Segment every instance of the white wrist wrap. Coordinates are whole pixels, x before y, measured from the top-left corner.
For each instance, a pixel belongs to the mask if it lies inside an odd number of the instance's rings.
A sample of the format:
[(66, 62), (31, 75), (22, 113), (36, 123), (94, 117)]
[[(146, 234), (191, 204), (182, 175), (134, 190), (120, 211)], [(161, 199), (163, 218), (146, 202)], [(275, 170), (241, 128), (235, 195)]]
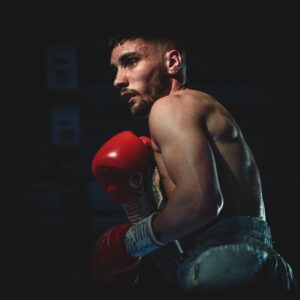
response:
[(152, 220), (155, 215), (159, 213), (156, 212), (143, 219), (137, 223), (129, 229), (125, 236), (125, 242), (127, 251), (131, 256), (136, 257), (144, 256), (166, 245), (167, 244), (162, 242), (158, 241), (154, 234), (152, 227)]

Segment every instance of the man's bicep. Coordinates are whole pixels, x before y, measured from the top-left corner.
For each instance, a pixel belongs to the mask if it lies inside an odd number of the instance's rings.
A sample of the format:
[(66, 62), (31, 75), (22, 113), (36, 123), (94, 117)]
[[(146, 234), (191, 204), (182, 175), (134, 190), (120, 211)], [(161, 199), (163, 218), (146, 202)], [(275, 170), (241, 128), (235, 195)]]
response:
[(204, 133), (199, 126), (199, 124), (190, 120), (183, 122), (182, 121), (170, 118), (163, 125), (162, 122), (158, 122), (154, 119), (151, 125), (153, 139), (159, 148), (164, 166), (169, 176), (176, 186), (185, 188), (192, 187), (203, 190), (208, 188), (212, 185), (215, 178), (215, 166), (212, 152)]
[(209, 185), (214, 177), (214, 173), (215, 167), (211, 150), (203, 133), (198, 128), (181, 128), (181, 130), (174, 134), (174, 139), (161, 140), (160, 142), (162, 158), (169, 176), (174, 182), (177, 187), (196, 187), (200, 189), (206, 188), (205, 186)]

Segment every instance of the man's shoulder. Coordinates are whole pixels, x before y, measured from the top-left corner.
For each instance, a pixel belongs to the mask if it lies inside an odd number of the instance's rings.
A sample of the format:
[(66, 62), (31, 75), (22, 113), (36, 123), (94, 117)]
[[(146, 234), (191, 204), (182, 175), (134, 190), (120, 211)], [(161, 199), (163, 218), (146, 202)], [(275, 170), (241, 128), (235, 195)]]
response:
[(172, 110), (175, 107), (176, 97), (178, 97), (172, 94), (171, 94), (162, 97), (156, 100), (151, 107), (150, 116), (153, 115), (164, 113), (166, 111)]
[(167, 112), (174, 112), (177, 114), (181, 112), (191, 111), (200, 113), (208, 110), (206, 109), (213, 107), (216, 102), (215, 98), (208, 94), (199, 90), (185, 89), (186, 90), (181, 90), (173, 93), (169, 95), (163, 97), (154, 102), (150, 114), (153, 114)]
[(158, 99), (155, 101), (153, 106), (157, 108), (157, 107), (161, 108), (166, 107), (166, 108), (170, 107), (174, 107), (176, 105), (195, 105), (200, 106), (198, 105), (204, 106), (213, 104), (217, 100), (212, 96), (204, 92), (198, 90), (186, 89), (185, 90), (181, 90), (168, 95)]

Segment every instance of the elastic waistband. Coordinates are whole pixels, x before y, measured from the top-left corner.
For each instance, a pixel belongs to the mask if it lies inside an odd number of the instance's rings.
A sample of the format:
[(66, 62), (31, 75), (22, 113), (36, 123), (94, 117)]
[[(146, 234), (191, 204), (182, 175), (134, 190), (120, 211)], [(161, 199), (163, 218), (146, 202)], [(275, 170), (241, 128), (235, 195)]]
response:
[(228, 235), (228, 234), (237, 238), (245, 236), (246, 234), (256, 238), (267, 244), (272, 245), (272, 240), (271, 231), (266, 221), (256, 217), (248, 216), (239, 216), (223, 220), (209, 227), (206, 231), (201, 234), (200, 239), (209, 239), (210, 237), (214, 237), (222, 235)]

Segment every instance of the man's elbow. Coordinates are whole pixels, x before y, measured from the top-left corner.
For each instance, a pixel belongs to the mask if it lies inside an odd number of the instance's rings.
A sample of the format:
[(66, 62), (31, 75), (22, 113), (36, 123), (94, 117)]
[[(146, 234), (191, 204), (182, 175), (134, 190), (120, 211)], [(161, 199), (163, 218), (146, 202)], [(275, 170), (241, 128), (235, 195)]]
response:
[(193, 209), (191, 206), (192, 214), (194, 216), (195, 220), (199, 220), (202, 223), (207, 223), (217, 218), (219, 215), (222, 209), (223, 205), (223, 198), (221, 194), (216, 194), (218, 195), (206, 196), (204, 197), (202, 194), (202, 199), (200, 195), (192, 201), (194, 202)]

